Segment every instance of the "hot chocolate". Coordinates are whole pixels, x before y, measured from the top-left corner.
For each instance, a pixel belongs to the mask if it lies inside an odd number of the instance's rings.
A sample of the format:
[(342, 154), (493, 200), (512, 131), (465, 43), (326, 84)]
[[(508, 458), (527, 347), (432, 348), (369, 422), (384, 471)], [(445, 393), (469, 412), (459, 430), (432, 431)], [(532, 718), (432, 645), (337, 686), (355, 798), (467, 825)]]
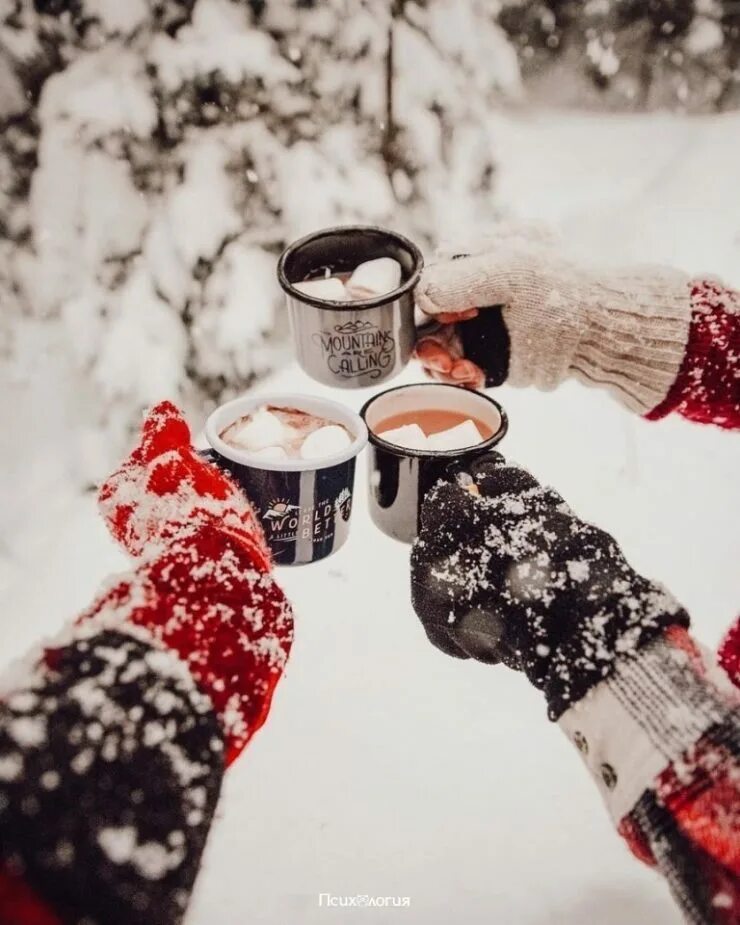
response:
[(407, 449), (439, 451), (460, 449), (473, 446), (490, 438), (493, 434), (493, 429), (481, 420), (454, 410), (429, 408), (398, 413), (382, 420), (373, 429), (374, 433), (388, 442)]
[(370, 431), (370, 456), (368, 468), (368, 502), (372, 519), (385, 534), (410, 543), (417, 535), (423, 503), (427, 494), (441, 479), (452, 480), (495, 446), (507, 432), (507, 420), (504, 411), (493, 399), (484, 394), (441, 383), (403, 385), (375, 395), (364, 405), (361, 414)]
[(341, 452), (350, 446), (352, 438), (346, 428), (335, 422), (297, 409), (266, 405), (238, 419), (220, 433), (221, 439), (229, 446), (247, 452), (256, 459), (275, 461), (283, 459), (320, 459), (329, 457)]

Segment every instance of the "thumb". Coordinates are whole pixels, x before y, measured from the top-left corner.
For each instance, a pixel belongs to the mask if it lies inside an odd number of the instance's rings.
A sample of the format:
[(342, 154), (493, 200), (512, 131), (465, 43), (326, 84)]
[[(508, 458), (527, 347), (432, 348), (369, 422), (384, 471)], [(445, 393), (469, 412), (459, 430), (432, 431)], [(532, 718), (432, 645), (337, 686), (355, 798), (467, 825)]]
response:
[(516, 270), (513, 260), (506, 257), (496, 257), (487, 253), (441, 260), (426, 267), (423, 272), (416, 294), (417, 305), (429, 316), (444, 313), (460, 313), (473, 308), (481, 308), (510, 302), (513, 297), (513, 286)]
[(140, 444), (132, 454), (140, 461), (148, 462), (160, 455), (174, 449), (180, 449), (190, 446), (191, 440), (190, 430), (181, 413), (175, 405), (168, 401), (162, 401), (150, 410), (143, 424)]

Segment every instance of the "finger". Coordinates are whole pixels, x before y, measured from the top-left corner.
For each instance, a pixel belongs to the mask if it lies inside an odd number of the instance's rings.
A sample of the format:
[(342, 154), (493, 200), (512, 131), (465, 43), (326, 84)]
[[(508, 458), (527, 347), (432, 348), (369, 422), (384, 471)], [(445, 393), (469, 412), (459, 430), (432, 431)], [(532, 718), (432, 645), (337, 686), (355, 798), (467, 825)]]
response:
[(483, 391), (485, 387), (485, 380), (483, 376), (476, 376), (474, 379), (458, 380), (448, 377), (446, 381), (450, 384), (472, 391)]
[(442, 324), (453, 324), (470, 320), (476, 318), (479, 312), (479, 308), (471, 308), (460, 311), (459, 313), (451, 313), (443, 312), (436, 315), (436, 319)]
[(484, 391), (486, 384), (485, 374), (481, 372), (473, 377), (466, 379), (454, 379), (450, 376), (446, 377), (445, 381), (449, 384), (451, 384), (473, 391)]
[(138, 460), (148, 461), (169, 450), (190, 446), (191, 438), (190, 431), (178, 408), (168, 401), (162, 401), (149, 411), (143, 425), (140, 446), (132, 453), (132, 457)]
[(539, 482), (529, 472), (513, 463), (500, 466), (486, 466), (473, 473), (475, 479), (482, 493), (488, 498), (506, 495), (512, 495), (517, 496), (521, 494), (541, 487)]
[(497, 468), (507, 464), (506, 458), (501, 453), (496, 450), (489, 450), (484, 454), (476, 458), (468, 467), (469, 474), (477, 481), (484, 477)]
[(444, 384), (455, 385), (461, 385), (449, 377), (449, 375), (436, 371), (423, 365), (421, 366), (426, 377), (436, 382), (440, 382)]
[(448, 371), (452, 379), (461, 382), (474, 382), (484, 377), (483, 371), (475, 364), (471, 360), (459, 359), (454, 362)]
[(440, 558), (455, 550), (458, 539), (462, 538), (472, 521), (480, 498), (466, 491), (460, 484), (451, 471), (445, 478), (440, 480), (426, 496), (421, 509), (419, 538), (425, 542), (419, 544), (418, 553), (423, 548), (425, 557)]
[(441, 374), (436, 373), (432, 370), (424, 366), (422, 366), (423, 371), (426, 377), (434, 381), (439, 381), (435, 378)]
[(438, 382), (445, 384), (454, 385), (460, 385), (460, 383), (454, 380), (447, 374), (440, 372), (431, 370), (433, 371), (429, 371), (431, 378)]
[(428, 370), (449, 374), (453, 366), (454, 360), (448, 349), (436, 340), (430, 338), (426, 338), (418, 343), (416, 347), (416, 356)]

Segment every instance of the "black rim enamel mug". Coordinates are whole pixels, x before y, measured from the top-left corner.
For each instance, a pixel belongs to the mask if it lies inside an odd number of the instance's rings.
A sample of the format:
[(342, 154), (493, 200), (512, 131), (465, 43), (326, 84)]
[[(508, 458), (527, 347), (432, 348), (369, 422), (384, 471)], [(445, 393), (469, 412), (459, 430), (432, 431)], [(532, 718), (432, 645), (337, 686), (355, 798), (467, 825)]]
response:
[[(211, 448), (205, 455), (232, 475), (256, 510), (276, 563), (282, 565), (306, 564), (325, 558), (340, 548), (348, 536), (352, 506), (356, 457), (367, 443), (367, 431), (362, 418), (344, 405), (321, 398), (295, 394), (272, 394), (239, 398), (218, 407), (206, 421), (205, 434)], [(352, 437), (351, 445), (338, 454), (322, 459), (283, 459), (274, 461), (254, 458), (250, 453), (227, 444), (219, 437), (226, 427), (266, 404), (281, 408), (296, 409), (342, 425)]]
[[(336, 227), (311, 234), (290, 245), (281, 257), (278, 266), (278, 279), (286, 294), (298, 362), (307, 374), (323, 384), (341, 388), (361, 388), (381, 384), (402, 371), (409, 361), (416, 339), (414, 323), (414, 290), (422, 271), (423, 259), (417, 246), (398, 233), (371, 226), (357, 225)], [(320, 276), (327, 270), (333, 273), (352, 272), (360, 263), (382, 257), (391, 257), (401, 265), (401, 283), (395, 290), (373, 298), (351, 301), (332, 301), (307, 294), (293, 285)]]
[[(506, 434), (508, 423), (503, 407), (486, 395), (456, 386), (437, 383), (422, 383), (389, 389), (371, 398), (360, 411), (369, 431), (370, 456), (368, 468), (369, 481), (368, 502), (373, 523), (386, 535), (408, 543), (412, 542), (418, 533), (420, 511), (424, 497), (437, 481), (463, 470), (471, 460), (496, 446)], [(484, 423), (492, 432), (492, 436), (470, 447), (443, 451), (407, 449), (388, 442), (374, 432), (382, 422), (395, 415), (430, 409), (455, 411)]]

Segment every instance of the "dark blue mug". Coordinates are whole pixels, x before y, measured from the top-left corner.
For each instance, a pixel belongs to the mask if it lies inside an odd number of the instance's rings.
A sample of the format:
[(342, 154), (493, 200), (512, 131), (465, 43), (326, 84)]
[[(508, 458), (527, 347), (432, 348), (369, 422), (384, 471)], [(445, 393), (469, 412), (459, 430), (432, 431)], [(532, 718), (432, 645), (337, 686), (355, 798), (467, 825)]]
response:
[[(275, 562), (280, 565), (306, 564), (325, 558), (340, 548), (348, 536), (353, 497), (356, 458), (367, 442), (367, 429), (359, 415), (341, 404), (320, 398), (296, 394), (271, 394), (239, 398), (222, 405), (211, 414), (205, 425), (206, 438), (211, 448), (202, 453), (232, 476), (253, 506), (261, 522)], [(268, 460), (251, 457), (249, 451), (227, 445), (220, 436), (227, 427), (266, 404), (281, 408), (297, 409), (344, 426), (353, 439), (351, 445), (339, 453), (324, 459), (298, 459)]]

